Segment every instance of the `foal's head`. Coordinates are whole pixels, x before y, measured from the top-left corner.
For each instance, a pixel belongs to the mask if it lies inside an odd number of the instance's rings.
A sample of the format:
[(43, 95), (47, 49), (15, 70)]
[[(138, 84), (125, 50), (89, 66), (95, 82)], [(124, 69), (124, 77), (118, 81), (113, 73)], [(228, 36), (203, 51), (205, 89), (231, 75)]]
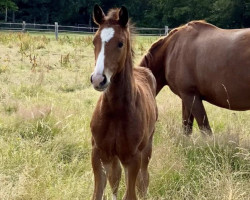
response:
[(95, 55), (95, 69), (91, 76), (91, 82), (94, 88), (99, 91), (103, 91), (107, 88), (111, 81), (113, 76), (121, 71), (125, 63), (126, 57), (130, 46), (128, 26), (128, 13), (126, 8), (122, 7), (119, 9), (114, 9), (109, 12), (107, 16), (106, 16), (101, 8), (97, 5), (95, 5), (94, 10), (94, 20), (97, 25), (99, 25), (99, 28), (94, 37), (93, 42), (95, 49), (94, 51)]

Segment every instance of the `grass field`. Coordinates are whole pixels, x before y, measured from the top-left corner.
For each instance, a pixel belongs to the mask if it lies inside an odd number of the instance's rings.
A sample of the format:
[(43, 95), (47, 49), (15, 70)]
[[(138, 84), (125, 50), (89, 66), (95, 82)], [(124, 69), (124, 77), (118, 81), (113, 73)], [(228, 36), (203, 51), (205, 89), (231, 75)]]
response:
[[(52, 35), (9, 33), (0, 33), (0, 199), (29, 200), (48, 199), (52, 200), (91, 199), (93, 188), (93, 176), (90, 161), (91, 145), (90, 141), (91, 135), (89, 126), (92, 113), (100, 93), (94, 90), (90, 84), (89, 78), (94, 64), (92, 36), (70, 35), (62, 35), (57, 42)], [(156, 126), (153, 149), (153, 154), (150, 166), (150, 184), (148, 194), (148, 200), (163, 200), (167, 199), (180, 200), (212, 200), (216, 199), (225, 200), (243, 200), (250, 199), (250, 111), (242, 112), (229, 111), (205, 103), (210, 123), (214, 132), (214, 138), (203, 138), (195, 125), (194, 134), (189, 138), (183, 137), (181, 126), (181, 100), (166, 87), (157, 97), (157, 102), (159, 110), (159, 119)], [(134, 44), (136, 55), (135, 63), (138, 63), (148, 48), (158, 38), (136, 36)], [(125, 189), (123, 177), (119, 192), (119, 199), (121, 199)], [(107, 200), (111, 198), (109, 186), (106, 191)]]

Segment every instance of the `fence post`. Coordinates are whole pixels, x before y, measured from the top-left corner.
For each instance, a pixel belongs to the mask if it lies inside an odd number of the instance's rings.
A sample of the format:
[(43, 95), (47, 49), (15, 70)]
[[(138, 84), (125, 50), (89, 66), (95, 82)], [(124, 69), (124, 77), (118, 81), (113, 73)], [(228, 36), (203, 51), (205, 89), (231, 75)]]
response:
[(169, 35), (168, 34), (169, 29), (168, 26), (165, 26), (165, 35)]
[(57, 41), (58, 39), (58, 22), (55, 22), (55, 35)]
[(27, 22), (23, 21), (22, 26), (22, 32), (25, 32), (26, 27), (26, 23)]

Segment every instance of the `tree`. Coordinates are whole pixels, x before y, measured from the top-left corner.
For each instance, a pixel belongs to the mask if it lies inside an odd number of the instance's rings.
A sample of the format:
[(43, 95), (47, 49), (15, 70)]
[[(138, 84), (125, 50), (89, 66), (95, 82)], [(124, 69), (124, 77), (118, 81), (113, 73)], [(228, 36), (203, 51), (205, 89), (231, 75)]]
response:
[(5, 22), (7, 22), (8, 18), (7, 20), (8, 16), (8, 10), (16, 11), (18, 8), (17, 6), (13, 1), (9, 0), (1, 0), (0, 3), (0, 9), (1, 13), (3, 11), (5, 11)]
[(243, 26), (246, 27), (250, 27), (250, 0), (246, 0), (244, 3), (244, 7), (243, 18)]
[(244, 6), (244, 0), (217, 0), (213, 3), (212, 7), (212, 11), (213, 11), (209, 17), (208, 16), (208, 20), (217, 25), (224, 28), (239, 28), (243, 27)]
[(0, 0), (0, 11), (5, 12), (5, 17), (7, 20), (7, 14), (8, 10), (17, 10), (17, 6), (19, 8), (18, 12), (15, 12), (16, 17), (19, 21), (23, 21), (39, 23), (53, 23), (56, 21), (60, 24), (67, 24), (71, 25), (80, 24), (85, 24), (94, 25), (92, 19), (92, 11), (95, 3), (99, 4), (106, 13), (110, 8), (119, 7), (124, 4), (129, 10), (129, 14), (136, 26), (145, 27), (163, 27), (167, 25), (172, 28), (179, 26), (193, 20), (197, 20), (204, 19), (220, 27), (229, 28), (250, 27), (250, 0), (188, 0), (184, 1), (176, 0), (107, 0), (29, 0)]

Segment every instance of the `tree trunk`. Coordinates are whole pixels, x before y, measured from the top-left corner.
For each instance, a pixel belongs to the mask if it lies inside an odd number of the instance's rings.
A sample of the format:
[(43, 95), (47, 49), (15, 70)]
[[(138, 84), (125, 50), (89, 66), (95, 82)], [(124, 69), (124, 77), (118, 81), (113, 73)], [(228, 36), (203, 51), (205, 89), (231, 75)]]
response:
[(15, 23), (15, 11), (12, 11), (12, 22)]
[(92, 15), (90, 13), (89, 22), (89, 26), (92, 26), (91, 19), (92, 19)]
[(5, 14), (5, 22), (7, 22), (8, 9), (6, 5)]
[(49, 21), (49, 13), (47, 11), (46, 16), (46, 22), (48, 25)]

